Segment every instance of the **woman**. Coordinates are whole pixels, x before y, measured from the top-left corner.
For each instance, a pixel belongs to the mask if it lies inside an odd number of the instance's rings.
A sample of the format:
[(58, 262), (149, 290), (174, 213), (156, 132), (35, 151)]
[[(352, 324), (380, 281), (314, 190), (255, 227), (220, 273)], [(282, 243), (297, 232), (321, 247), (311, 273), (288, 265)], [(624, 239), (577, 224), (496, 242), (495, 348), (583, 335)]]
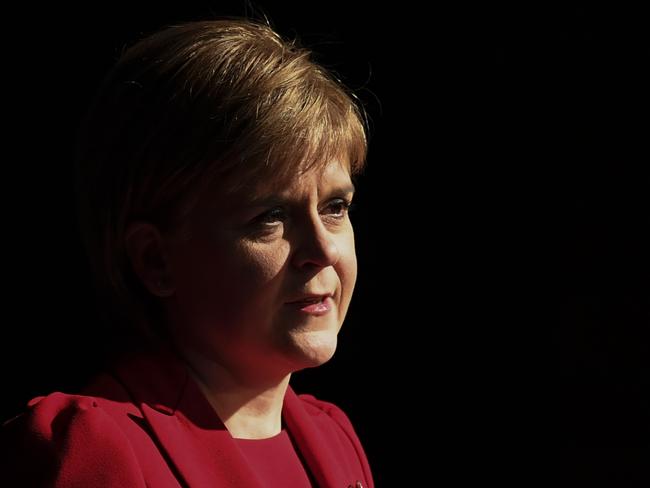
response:
[(243, 19), (191, 23), (163, 30), (127, 50), (107, 78), (81, 132), (77, 169), (79, 221), (105, 317), (114, 329), (114, 359), (81, 395), (56, 393), (30, 401), (28, 411), (3, 426), (16, 456), (10, 469), (19, 486), (175, 487), (180, 486), (276, 487), (373, 487), (373, 481), (364, 451), (346, 415), (335, 405), (294, 393), (288, 383), (292, 372), (322, 364), (333, 356), (357, 276), (354, 239), (348, 212), (354, 192), (352, 178), (362, 170), (367, 152), (362, 114), (341, 84), (309, 58), (310, 52), (280, 38), (270, 27)]

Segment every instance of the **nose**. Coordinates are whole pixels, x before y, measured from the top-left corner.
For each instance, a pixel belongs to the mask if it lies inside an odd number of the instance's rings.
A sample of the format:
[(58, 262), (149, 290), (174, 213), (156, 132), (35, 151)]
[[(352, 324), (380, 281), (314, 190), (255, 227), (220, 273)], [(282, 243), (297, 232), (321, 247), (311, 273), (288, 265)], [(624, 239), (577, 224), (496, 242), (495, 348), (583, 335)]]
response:
[(296, 239), (297, 246), (293, 259), (293, 264), (300, 268), (311, 267), (322, 268), (335, 265), (338, 261), (340, 257), (340, 252), (335, 240), (335, 236), (327, 229), (319, 217), (311, 219), (298, 229)]

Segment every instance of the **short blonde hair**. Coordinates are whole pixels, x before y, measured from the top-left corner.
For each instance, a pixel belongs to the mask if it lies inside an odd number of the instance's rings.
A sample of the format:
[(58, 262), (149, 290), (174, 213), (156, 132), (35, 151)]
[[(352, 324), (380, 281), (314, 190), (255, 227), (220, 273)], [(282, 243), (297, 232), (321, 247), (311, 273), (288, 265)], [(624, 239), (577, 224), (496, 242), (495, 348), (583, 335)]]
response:
[(80, 131), (76, 164), (77, 208), (82, 241), (90, 263), (101, 310), (112, 328), (121, 328), (129, 338), (147, 342), (160, 336), (160, 304), (149, 294), (131, 268), (125, 246), (125, 231), (130, 221), (145, 220), (154, 223), (162, 233), (180, 229), (205, 189), (220, 181), (224, 190), (251, 180), (279, 180), (338, 159), (346, 162), (353, 177), (363, 169), (367, 153), (366, 119), (353, 94), (329, 72), (313, 61), (309, 50), (283, 39), (268, 25), (245, 19), (225, 19), (190, 23), (167, 28), (143, 40), (126, 51), (108, 75)]

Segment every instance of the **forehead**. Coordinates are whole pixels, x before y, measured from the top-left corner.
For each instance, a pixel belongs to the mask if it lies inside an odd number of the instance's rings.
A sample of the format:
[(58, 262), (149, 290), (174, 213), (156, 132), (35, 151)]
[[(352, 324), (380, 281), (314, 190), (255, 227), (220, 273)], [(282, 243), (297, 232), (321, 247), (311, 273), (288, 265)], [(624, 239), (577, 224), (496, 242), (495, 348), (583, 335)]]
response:
[(351, 181), (350, 172), (348, 166), (338, 161), (333, 161), (320, 168), (315, 168), (308, 171), (299, 173), (283, 179), (268, 178), (244, 189), (250, 195), (263, 195), (268, 194), (292, 196), (296, 196), (313, 191), (327, 191), (333, 187), (342, 186), (351, 186)]
[(355, 191), (351, 179), (349, 165), (336, 160), (322, 166), (305, 171), (296, 173), (282, 178), (271, 175), (258, 179), (253, 179), (243, 182), (228, 191), (222, 187), (221, 191), (216, 191), (212, 193), (213, 201), (221, 206), (231, 207), (240, 205), (250, 205), (269, 197), (276, 197), (285, 200), (296, 200), (307, 197), (313, 193), (318, 194), (341, 190), (348, 192)]

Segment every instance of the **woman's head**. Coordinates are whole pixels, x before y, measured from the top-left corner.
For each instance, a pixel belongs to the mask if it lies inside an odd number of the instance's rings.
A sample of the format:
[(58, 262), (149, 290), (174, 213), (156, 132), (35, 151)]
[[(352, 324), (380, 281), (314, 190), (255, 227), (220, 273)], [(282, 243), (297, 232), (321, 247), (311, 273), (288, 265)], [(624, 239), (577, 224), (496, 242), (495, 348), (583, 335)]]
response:
[[(282, 39), (267, 26), (244, 20), (222, 20), (192, 23), (166, 29), (146, 39), (126, 51), (107, 78), (81, 131), (77, 164), (77, 187), (80, 227), (101, 301), (111, 322), (135, 327), (146, 339), (163, 334), (165, 319), (189, 312), (181, 307), (198, 307), (193, 313), (207, 315), (206, 304), (233, 314), (236, 300), (211, 280), (225, 269), (232, 288), (245, 289), (248, 259), (258, 257), (266, 267), (262, 274), (281, 299), (282, 293), (335, 292), (335, 257), (306, 265), (310, 272), (284, 273), (293, 257), (309, 247), (328, 255), (328, 239), (339, 240), (346, 256), (353, 247), (351, 229), (334, 231), (334, 220), (309, 220), (307, 216), (322, 215), (324, 198), (341, 197), (341, 189), (365, 164), (366, 140), (360, 111), (340, 83), (310, 59), (310, 52)], [(302, 223), (258, 242), (254, 250), (241, 248), (243, 235), (226, 226), (245, 205), (250, 210), (255, 198), (275, 198), (283, 194), (291, 220)], [(261, 276), (248, 276), (258, 287)], [(352, 261), (346, 257), (346, 266), (348, 276)], [(194, 303), (181, 302), (195, 298)]]

